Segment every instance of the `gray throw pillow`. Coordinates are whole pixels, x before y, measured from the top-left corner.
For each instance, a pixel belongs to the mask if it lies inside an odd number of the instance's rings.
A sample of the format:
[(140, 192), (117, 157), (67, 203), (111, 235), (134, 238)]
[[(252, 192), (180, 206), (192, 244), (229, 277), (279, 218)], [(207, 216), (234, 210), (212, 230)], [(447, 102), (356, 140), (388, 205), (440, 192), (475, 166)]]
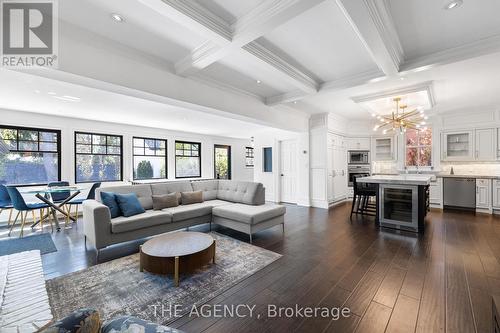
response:
[(181, 203), (184, 205), (192, 204), (197, 203), (202, 203), (203, 201), (203, 192), (201, 191), (195, 191), (191, 192), (181, 192)]
[(173, 193), (162, 195), (154, 195), (152, 196), (153, 204), (153, 209), (156, 210), (160, 210), (166, 208), (175, 207), (179, 205), (178, 196), (179, 195), (175, 192)]

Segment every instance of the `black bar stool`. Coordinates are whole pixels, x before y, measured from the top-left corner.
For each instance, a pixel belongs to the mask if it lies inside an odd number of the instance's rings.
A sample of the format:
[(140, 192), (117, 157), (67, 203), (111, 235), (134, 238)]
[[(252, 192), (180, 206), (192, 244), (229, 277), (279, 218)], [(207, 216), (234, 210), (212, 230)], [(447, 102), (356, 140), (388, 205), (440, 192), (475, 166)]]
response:
[(376, 216), (376, 203), (373, 203), (370, 199), (377, 196), (377, 188), (376, 184), (362, 183), (357, 182), (357, 178), (364, 177), (360, 175), (353, 175), (353, 186), (354, 192), (351, 210), (350, 221), (354, 212), (356, 215), (360, 214), (363, 216)]

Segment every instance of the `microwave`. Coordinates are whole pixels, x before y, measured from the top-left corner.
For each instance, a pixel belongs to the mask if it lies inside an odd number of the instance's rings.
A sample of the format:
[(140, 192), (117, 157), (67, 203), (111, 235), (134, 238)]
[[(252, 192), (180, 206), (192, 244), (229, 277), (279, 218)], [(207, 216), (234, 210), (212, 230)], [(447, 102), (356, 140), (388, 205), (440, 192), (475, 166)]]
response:
[(370, 152), (368, 151), (348, 151), (348, 164), (369, 164), (370, 162), (369, 156)]

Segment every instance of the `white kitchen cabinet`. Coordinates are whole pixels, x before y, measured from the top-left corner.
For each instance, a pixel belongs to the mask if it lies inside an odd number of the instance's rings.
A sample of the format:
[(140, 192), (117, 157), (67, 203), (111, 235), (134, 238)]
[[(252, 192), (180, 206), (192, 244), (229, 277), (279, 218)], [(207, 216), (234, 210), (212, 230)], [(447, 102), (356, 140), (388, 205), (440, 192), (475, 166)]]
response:
[(473, 160), (474, 158), (473, 130), (466, 130), (462, 131), (449, 131), (443, 132), (442, 137), (442, 160), (447, 161), (462, 161)]
[(431, 205), (440, 206), (442, 203), (442, 191), (443, 185), (442, 187), (443, 179), (438, 177), (435, 181), (431, 181), (430, 185), (429, 194), (429, 201)]
[(490, 179), (476, 179), (476, 207), (479, 208), (484, 208), (489, 209), (491, 206), (491, 184)]
[(366, 151), (370, 150), (370, 138), (361, 138), (357, 137), (359, 138), (347, 138), (347, 150), (351, 151), (354, 150)]
[(395, 146), (395, 142), (394, 137), (390, 136), (391, 137), (377, 137), (373, 138), (372, 157), (374, 161), (390, 161), (396, 159), (395, 152), (396, 151)]
[(493, 179), (493, 199), (492, 206), (497, 209), (500, 209), (500, 180), (495, 179), (494, 181)]
[(345, 138), (341, 136), (330, 134), (327, 151), (327, 194), (328, 202), (334, 202), (342, 200), (347, 197), (347, 146)]
[(482, 161), (492, 161), (496, 159), (496, 133), (495, 129), (476, 129), (475, 132), (475, 149), (474, 156), (475, 160)]

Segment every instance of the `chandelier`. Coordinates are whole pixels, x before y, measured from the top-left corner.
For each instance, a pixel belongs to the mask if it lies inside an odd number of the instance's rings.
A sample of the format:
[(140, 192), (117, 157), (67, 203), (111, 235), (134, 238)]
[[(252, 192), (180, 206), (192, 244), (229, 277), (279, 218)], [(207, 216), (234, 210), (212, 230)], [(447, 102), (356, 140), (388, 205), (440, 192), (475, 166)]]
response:
[(383, 134), (394, 132), (404, 133), (408, 129), (423, 130), (427, 130), (426, 121), (428, 118), (425, 114), (423, 108), (418, 108), (411, 111), (406, 111), (408, 105), (400, 105), (402, 97), (397, 97), (392, 100), (396, 103), (395, 111), (393, 111), (391, 115), (380, 115), (372, 114), (373, 117), (376, 117), (379, 122), (373, 129), (375, 131), (382, 130)]

